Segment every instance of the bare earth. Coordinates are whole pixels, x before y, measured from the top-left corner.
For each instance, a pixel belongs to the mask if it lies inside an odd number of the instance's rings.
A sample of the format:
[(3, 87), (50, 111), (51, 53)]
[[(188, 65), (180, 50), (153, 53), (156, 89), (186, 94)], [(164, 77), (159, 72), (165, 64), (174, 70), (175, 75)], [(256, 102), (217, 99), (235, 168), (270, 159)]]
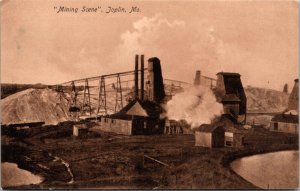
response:
[[(245, 189), (258, 188), (240, 177), (229, 168), (229, 163), (236, 158), (257, 153), (269, 152), (277, 150), (298, 149), (298, 137), (288, 135), (269, 132), (265, 130), (249, 130), (245, 138), (247, 146), (242, 149), (225, 148), (211, 149), (194, 146), (194, 135), (182, 135), (172, 136), (166, 135), (144, 136), (126, 136), (110, 134), (92, 130), (84, 138), (72, 137), (72, 123), (66, 123), (59, 126), (46, 127), (30, 130), (21, 136), (15, 137), (2, 134), (2, 162), (15, 162), (22, 168), (43, 176), (45, 180), (38, 185), (18, 186), (13, 189), (40, 188), (80, 188), (117, 189), (142, 188), (146, 189), (181, 188), (190, 189), (203, 188), (232, 189), (236, 188)], [(169, 165), (165, 166), (147, 159), (144, 154)]]

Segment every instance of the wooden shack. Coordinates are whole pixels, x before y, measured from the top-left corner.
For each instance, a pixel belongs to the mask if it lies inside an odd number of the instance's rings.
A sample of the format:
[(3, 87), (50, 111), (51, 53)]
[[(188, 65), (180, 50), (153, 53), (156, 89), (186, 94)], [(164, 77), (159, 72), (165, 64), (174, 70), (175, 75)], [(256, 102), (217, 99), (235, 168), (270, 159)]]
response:
[(80, 137), (84, 136), (88, 133), (88, 129), (86, 125), (82, 124), (77, 124), (73, 126), (73, 136)]
[(299, 119), (298, 115), (288, 114), (288, 112), (280, 114), (278, 114), (274, 116), (271, 120), (270, 129), (270, 131), (274, 131), (281, 132), (285, 133), (298, 134)]
[(221, 126), (217, 126), (206, 124), (204, 124), (195, 130), (195, 145), (198, 146), (213, 148), (218, 147), (223, 147), (224, 145), (224, 133), (225, 131), (223, 127)]

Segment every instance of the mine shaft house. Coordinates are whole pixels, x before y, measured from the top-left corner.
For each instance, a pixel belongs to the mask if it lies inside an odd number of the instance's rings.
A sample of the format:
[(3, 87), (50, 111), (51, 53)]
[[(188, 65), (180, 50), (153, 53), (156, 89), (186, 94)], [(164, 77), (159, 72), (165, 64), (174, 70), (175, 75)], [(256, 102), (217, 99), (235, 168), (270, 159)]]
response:
[(137, 100), (134, 100), (117, 113), (112, 115), (108, 116), (101, 117), (100, 124), (100, 129), (107, 132), (113, 132), (119, 134), (129, 135), (148, 134), (162, 134), (164, 130), (164, 121), (159, 119), (160, 106), (154, 102)]
[(154, 102), (137, 100), (133, 100), (119, 112), (115, 114), (105, 117), (101, 117), (100, 124), (100, 129), (104, 131), (117, 133), (118, 134), (130, 135), (149, 134), (162, 134), (164, 129), (164, 121), (159, 119), (159, 114), (160, 106)]
[(220, 72), (221, 73), (217, 73), (217, 79), (215, 93), (218, 102), (222, 103), (223, 105), (224, 113), (230, 115), (234, 118), (235, 118), (237, 123), (245, 123), (246, 119), (247, 101), (246, 95), (240, 78), (240, 74), (236, 73)]
[[(162, 73), (161, 69), (160, 60), (156, 57), (148, 59), (148, 74), (146, 84), (144, 81), (144, 58), (143, 54), (141, 58), (140, 71), (140, 84), (139, 81), (139, 70), (138, 55), (136, 55), (135, 64), (135, 75), (134, 80), (135, 84), (134, 89), (134, 98), (124, 107), (118, 112), (112, 115), (106, 116), (102, 116), (101, 119), (99, 128), (104, 131), (118, 133), (116, 134), (132, 135), (145, 134), (143, 135), (152, 134), (163, 134), (164, 130), (165, 120), (159, 118), (163, 110), (160, 104), (165, 96)], [(145, 91), (145, 84), (147, 92)], [(139, 83), (141, 87), (139, 89)]]

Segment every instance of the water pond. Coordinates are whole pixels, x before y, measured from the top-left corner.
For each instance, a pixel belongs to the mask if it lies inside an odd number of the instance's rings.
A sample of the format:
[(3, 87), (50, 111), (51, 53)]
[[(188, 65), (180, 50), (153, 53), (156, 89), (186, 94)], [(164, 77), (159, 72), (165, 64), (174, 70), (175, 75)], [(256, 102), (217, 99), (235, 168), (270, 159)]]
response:
[(16, 186), (33, 184), (37, 184), (43, 181), (43, 178), (37, 175), (35, 175), (28, 171), (18, 168), (17, 164), (13, 163), (5, 162), (3, 163), (1, 163), (1, 186), (3, 187)]
[(241, 158), (236, 160), (231, 163), (231, 168), (238, 174), (248, 181), (261, 188), (265, 189), (269, 188), (272, 189), (291, 189), (298, 188), (299, 182), (299, 151), (281, 151), (279, 152), (275, 152), (250, 156)]

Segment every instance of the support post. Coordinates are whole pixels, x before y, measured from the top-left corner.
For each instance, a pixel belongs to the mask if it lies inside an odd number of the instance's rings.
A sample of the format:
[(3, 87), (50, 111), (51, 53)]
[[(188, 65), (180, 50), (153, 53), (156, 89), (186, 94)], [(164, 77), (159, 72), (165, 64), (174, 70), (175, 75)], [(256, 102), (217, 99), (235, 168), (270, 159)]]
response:
[(116, 97), (115, 112), (116, 112), (123, 108), (122, 95), (122, 89), (120, 75), (118, 75), (117, 78), (116, 93)]
[(77, 96), (76, 87), (74, 81), (73, 80), (71, 84), (72, 88), (71, 92), (72, 90), (71, 95), (71, 106), (76, 107), (77, 101)]
[(98, 101), (97, 112), (97, 116), (100, 113), (105, 113), (103, 114), (107, 115), (106, 98), (105, 82), (105, 78), (102, 76), (99, 82), (99, 88)]
[(85, 112), (87, 108), (88, 108), (88, 109), (90, 116), (92, 112), (91, 108), (90, 97), (90, 92), (89, 88), (88, 79), (86, 79), (85, 82), (84, 90), (84, 94), (82, 106), (82, 112)]

